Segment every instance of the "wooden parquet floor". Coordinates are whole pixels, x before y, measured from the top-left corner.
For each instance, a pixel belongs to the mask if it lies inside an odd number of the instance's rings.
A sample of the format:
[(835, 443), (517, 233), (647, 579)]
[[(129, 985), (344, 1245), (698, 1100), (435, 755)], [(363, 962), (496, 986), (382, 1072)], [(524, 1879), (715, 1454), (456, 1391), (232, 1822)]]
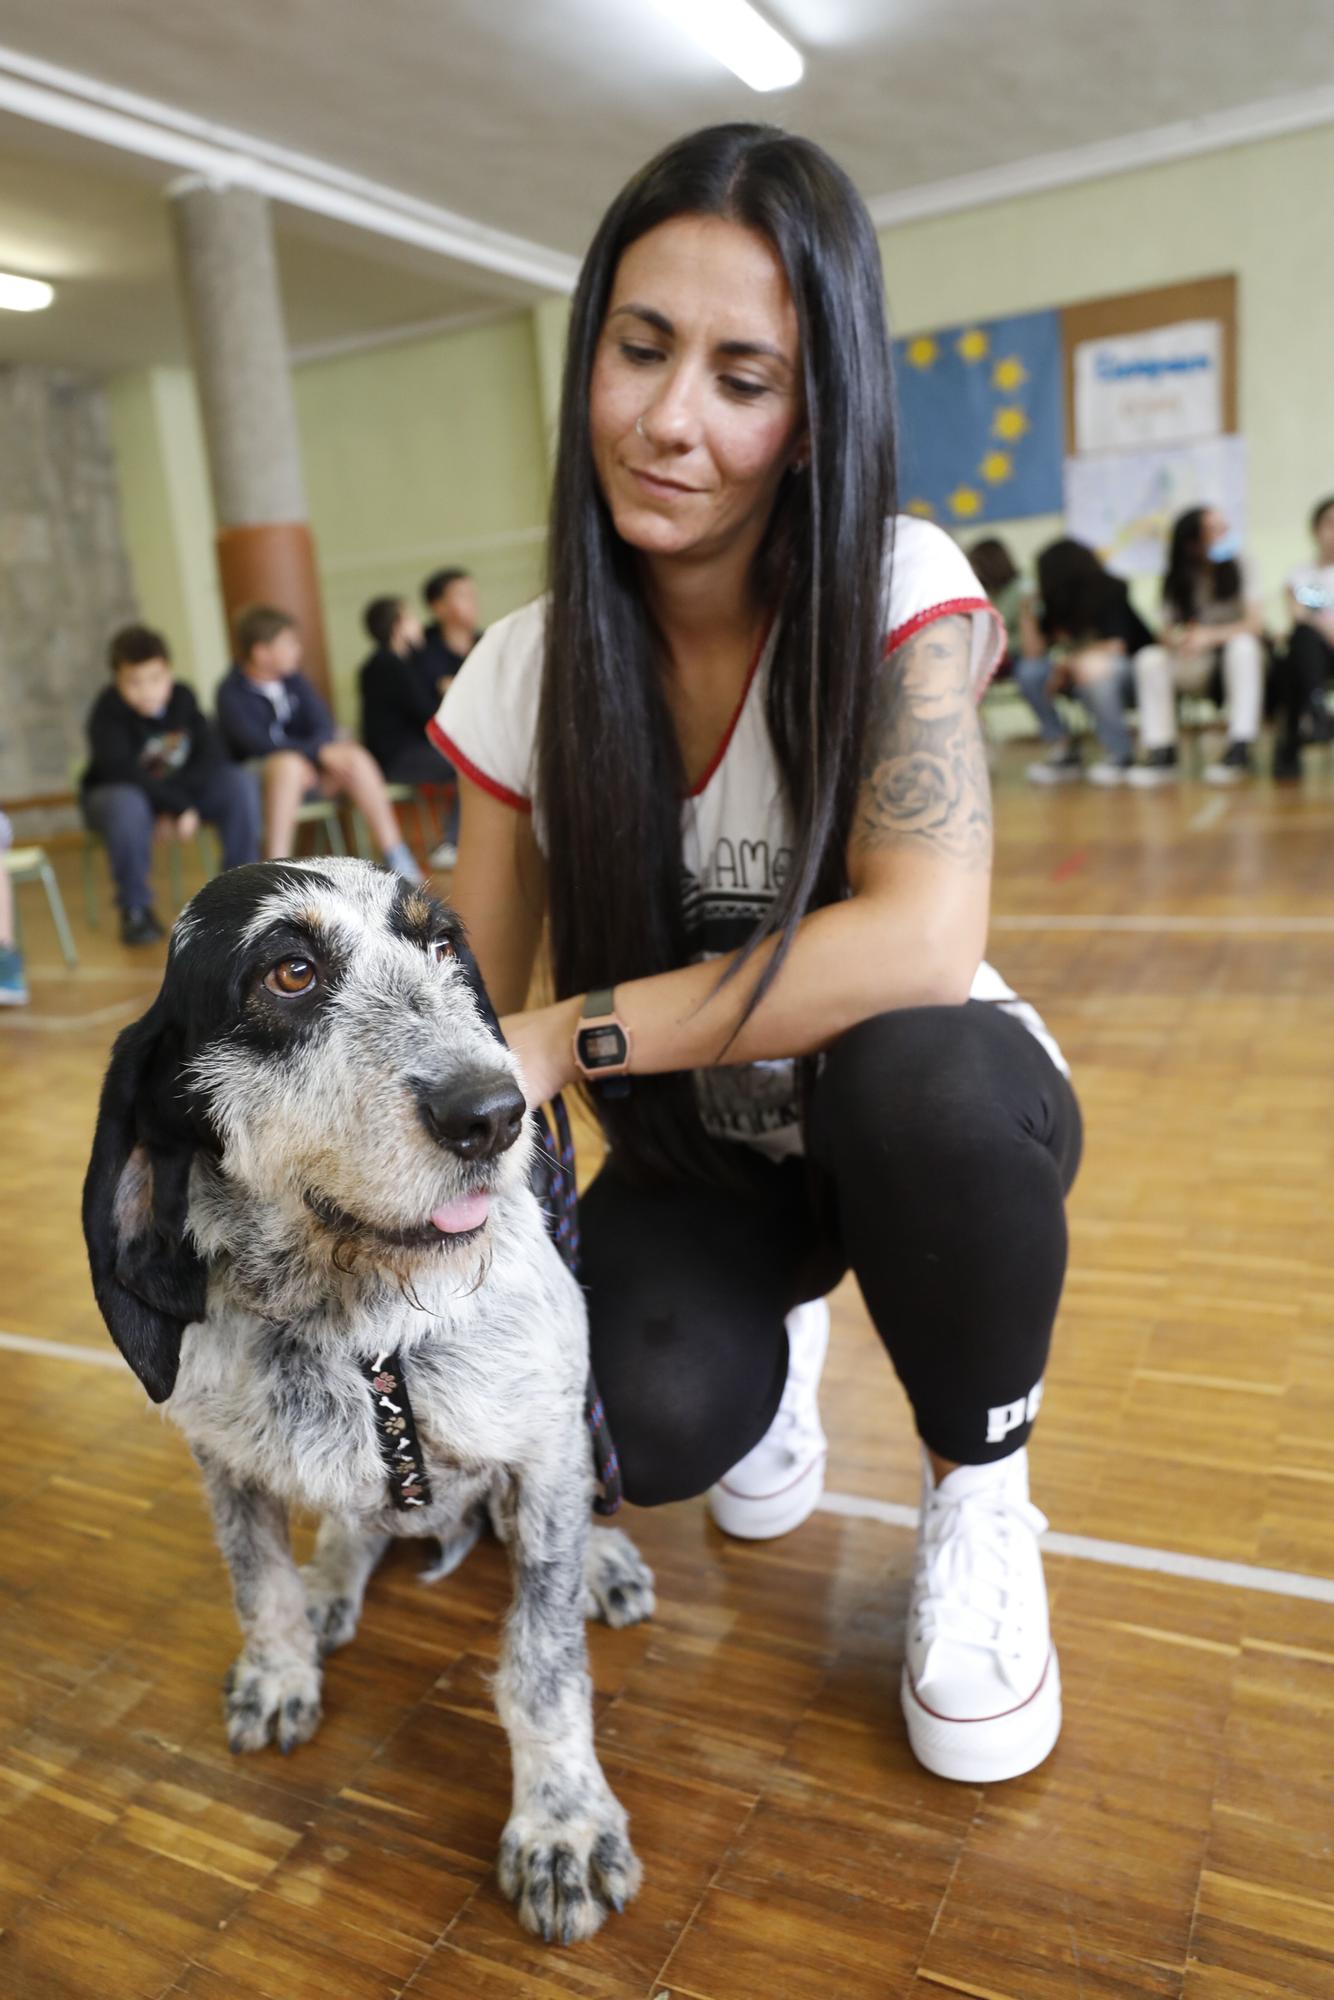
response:
[[(840, 1290), (823, 1408), (833, 1447), (829, 1486), (849, 1500), (775, 1545), (726, 1543), (696, 1503), (633, 1516), (627, 1525), (658, 1571), (660, 1614), (650, 1627), (590, 1633), (601, 1753), (646, 1867), (641, 1897), (586, 1947), (548, 1950), (519, 1930), (491, 1875), (508, 1796), (507, 1750), (487, 1693), (507, 1591), (502, 1557), (482, 1547), (449, 1582), (422, 1589), (411, 1550), (397, 1550), (372, 1585), (360, 1637), (329, 1664), (322, 1733), (294, 1756), (229, 1757), (220, 1726), (218, 1679), (236, 1649), (228, 1593), (186, 1450), (113, 1357), (90, 1298), (76, 1213), (96, 1091), (109, 1040), (150, 998), (161, 962), (83, 930), (81, 967), (65, 975), (38, 903), (24, 893), (35, 1004), (0, 1019), (1, 1329), (111, 1358), (103, 1367), (6, 1346), (0, 1357), (0, 1996), (13, 2000), (642, 2000), (1124, 2000), (1330, 2000), (1334, 1988), (1334, 1241), (1329, 1226), (1334, 1106), (1334, 770), (1315, 762), (1300, 792), (1032, 793), (1021, 784), (1022, 748), (1009, 750), (998, 781), (1001, 848), (991, 956), (1048, 1017), (1073, 1063), (1089, 1137), (1072, 1209), (1072, 1267), (1033, 1455), (1035, 1496), (1066, 1541), (1047, 1561), (1066, 1692), (1064, 1737), (1045, 1768), (1006, 1787), (961, 1788), (920, 1771), (904, 1743), (896, 1690), (912, 1533), (894, 1510), (916, 1503), (916, 1451), (903, 1404), (853, 1287)], [(1181, 1575), (1101, 1561), (1125, 1543), (1189, 1557)], [(69, 903), (78, 903), (74, 856), (61, 856)]]

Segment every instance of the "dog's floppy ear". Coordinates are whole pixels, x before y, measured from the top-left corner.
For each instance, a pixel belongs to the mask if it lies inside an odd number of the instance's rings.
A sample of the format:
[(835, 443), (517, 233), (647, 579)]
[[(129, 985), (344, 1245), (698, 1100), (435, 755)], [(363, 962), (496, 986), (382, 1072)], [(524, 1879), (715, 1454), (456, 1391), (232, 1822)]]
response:
[(167, 1400), (175, 1386), (183, 1328), (205, 1312), (206, 1268), (186, 1236), (189, 1172), (196, 1142), (179, 1099), (181, 1063), (179, 1034), (170, 1023), (161, 993), (149, 1012), (117, 1037), (103, 1088), (90, 1163), (83, 1192), (83, 1226), (97, 1302), (115, 1342), (155, 1402)]

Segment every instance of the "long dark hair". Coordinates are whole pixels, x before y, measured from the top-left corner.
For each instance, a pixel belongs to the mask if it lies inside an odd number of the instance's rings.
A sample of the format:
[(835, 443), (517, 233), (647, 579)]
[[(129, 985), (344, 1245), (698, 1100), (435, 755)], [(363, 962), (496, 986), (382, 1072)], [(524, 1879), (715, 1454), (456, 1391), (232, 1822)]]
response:
[(1075, 642), (1108, 636), (1108, 621), (1126, 588), (1105, 569), (1093, 548), (1066, 536), (1047, 545), (1037, 557), (1036, 576), (1042, 608), (1041, 624), (1048, 639)]
[(967, 552), (969, 562), (978, 580), (989, 598), (994, 598), (1019, 576), (1020, 572), (1006, 544), (998, 537), (985, 537), (974, 544)]
[(1209, 604), (1228, 603), (1242, 595), (1241, 571), (1236, 561), (1210, 562), (1204, 544), (1204, 523), (1208, 508), (1194, 507), (1179, 515), (1173, 526), (1162, 590), (1163, 605), (1184, 624), (1195, 618)]
[[(589, 429), (590, 377), (617, 266), (628, 246), (662, 223), (684, 214), (724, 217), (766, 237), (783, 265), (799, 324), (809, 467), (785, 475), (757, 560), (756, 592), (780, 617), (768, 685), (767, 720), (793, 821), (793, 860), (781, 892), (754, 929), (742, 958), (775, 933), (779, 944), (749, 1002), (752, 1009), (777, 972), (802, 913), (846, 893), (845, 847), (852, 821), (864, 718), (883, 635), (881, 592), (886, 528), (894, 513), (894, 429), (890, 353), (878, 246), (866, 209), (846, 175), (819, 147), (769, 126), (734, 124), (705, 129), (668, 147), (630, 180), (604, 217), (584, 262), (569, 327), (549, 550), (550, 592), (538, 741), (538, 794), (546, 826), (552, 961), (558, 995), (677, 968), (690, 957), (682, 905), (681, 813), (685, 776), (661, 674), (662, 643), (646, 604), (637, 555), (617, 534), (597, 480)], [(597, 1107), (620, 1164), (644, 1178), (717, 1172), (718, 1150), (705, 1142), (688, 1074), (636, 1078), (627, 1098)]]

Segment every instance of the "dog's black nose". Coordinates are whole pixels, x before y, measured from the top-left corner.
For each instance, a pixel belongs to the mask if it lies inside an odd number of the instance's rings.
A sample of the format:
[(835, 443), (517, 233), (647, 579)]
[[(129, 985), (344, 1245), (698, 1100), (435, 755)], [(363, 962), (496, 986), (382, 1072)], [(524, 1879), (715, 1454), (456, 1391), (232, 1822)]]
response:
[(510, 1076), (500, 1074), (460, 1081), (455, 1080), (438, 1087), (420, 1086), (418, 1097), (422, 1118), (433, 1139), (462, 1159), (473, 1161), (491, 1160), (511, 1147), (520, 1133), (526, 1110), (524, 1097)]

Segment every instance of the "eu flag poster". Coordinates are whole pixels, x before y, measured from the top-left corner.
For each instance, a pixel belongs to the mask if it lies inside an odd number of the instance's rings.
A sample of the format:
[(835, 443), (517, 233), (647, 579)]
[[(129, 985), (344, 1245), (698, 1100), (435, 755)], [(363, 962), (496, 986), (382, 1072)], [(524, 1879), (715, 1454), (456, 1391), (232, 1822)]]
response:
[(893, 342), (900, 424), (900, 504), (905, 511), (929, 518), (959, 533), (983, 523), (1061, 511), (1064, 428), (1061, 314), (1051, 309), (993, 321), (974, 322)]

